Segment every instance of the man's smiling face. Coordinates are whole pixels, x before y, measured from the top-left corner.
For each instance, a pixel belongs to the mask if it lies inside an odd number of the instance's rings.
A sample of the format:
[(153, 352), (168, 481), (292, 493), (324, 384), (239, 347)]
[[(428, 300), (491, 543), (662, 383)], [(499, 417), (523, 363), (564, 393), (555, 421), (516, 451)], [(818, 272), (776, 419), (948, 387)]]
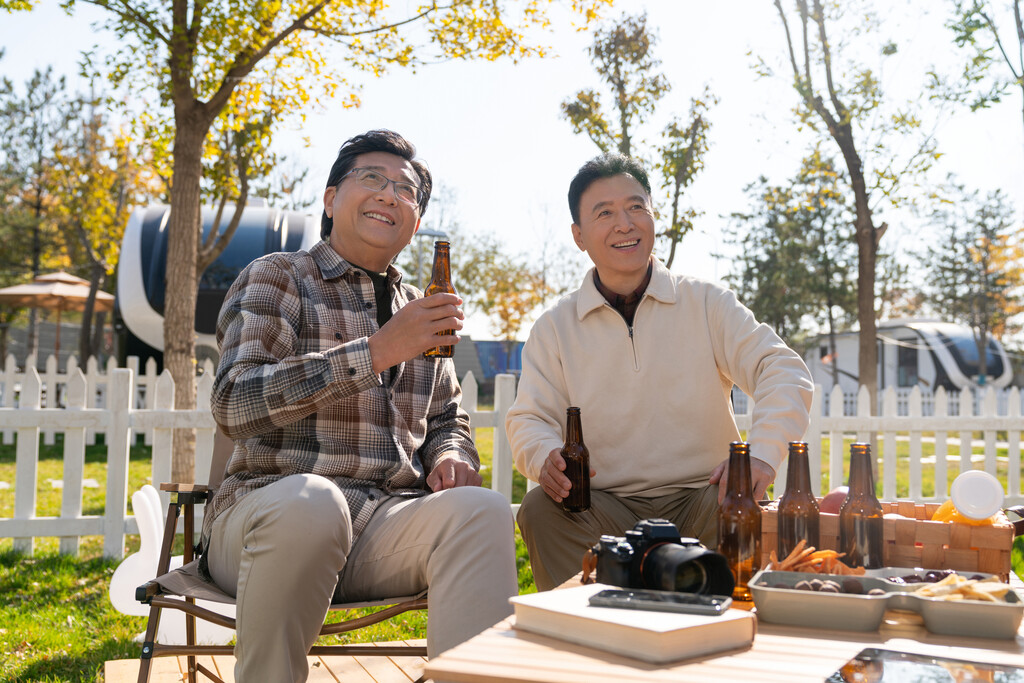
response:
[[(333, 225), (329, 240), (333, 249), (349, 262), (382, 273), (398, 253), (409, 244), (419, 225), (419, 207), (396, 198), (393, 183), (388, 183), (382, 190), (374, 191), (362, 186), (353, 175), (347, 175), (337, 187), (327, 188), (324, 195), (325, 210)], [(399, 156), (386, 152), (369, 152), (358, 156), (353, 167), (372, 169), (390, 180), (419, 186), (419, 178), (411, 164)]]
[(654, 244), (655, 230), (650, 198), (639, 182), (627, 173), (594, 180), (580, 196), (579, 211), (579, 222), (572, 225), (573, 237), (579, 248), (586, 251), (598, 270), (602, 283), (621, 294), (628, 294), (639, 285), (646, 274)]

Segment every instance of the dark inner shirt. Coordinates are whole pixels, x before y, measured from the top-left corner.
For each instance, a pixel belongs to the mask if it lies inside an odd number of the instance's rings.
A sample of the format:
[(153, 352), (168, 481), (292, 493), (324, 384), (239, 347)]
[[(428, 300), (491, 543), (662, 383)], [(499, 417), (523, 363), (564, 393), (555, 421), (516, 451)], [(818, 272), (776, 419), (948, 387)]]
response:
[[(366, 274), (370, 279), (374, 289), (376, 310), (376, 319), (379, 327), (383, 327), (392, 317), (391, 294), (387, 273), (378, 273), (359, 266), (354, 266)], [(398, 366), (391, 366), (389, 373), (389, 380), (393, 380)]]
[(596, 270), (594, 272), (594, 283), (599, 292), (614, 309), (619, 312), (630, 327), (632, 326), (635, 313), (639, 303), (651, 279), (653, 268), (653, 262), (651, 262), (643, 279), (637, 288), (628, 295), (621, 295), (611, 290), (602, 283)]

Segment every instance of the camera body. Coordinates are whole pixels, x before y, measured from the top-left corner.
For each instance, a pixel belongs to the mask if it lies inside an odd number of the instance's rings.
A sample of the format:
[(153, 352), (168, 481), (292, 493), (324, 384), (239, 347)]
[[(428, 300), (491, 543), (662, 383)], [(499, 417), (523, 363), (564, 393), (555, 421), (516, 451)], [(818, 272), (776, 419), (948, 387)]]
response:
[(664, 519), (647, 519), (639, 522), (622, 537), (603, 535), (592, 550), (597, 557), (596, 577), (598, 582), (628, 588), (663, 590), (692, 593), (730, 595), (734, 586), (734, 579), (724, 556), (709, 550), (695, 538), (681, 538), (675, 525)]

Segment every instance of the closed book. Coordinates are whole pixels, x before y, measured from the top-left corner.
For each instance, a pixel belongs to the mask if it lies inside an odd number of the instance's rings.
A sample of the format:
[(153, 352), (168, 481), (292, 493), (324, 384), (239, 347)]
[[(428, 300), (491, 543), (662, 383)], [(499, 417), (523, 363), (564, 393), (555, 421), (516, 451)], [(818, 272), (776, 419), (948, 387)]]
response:
[(514, 605), (515, 628), (654, 663), (662, 663), (724, 651), (748, 647), (756, 634), (756, 618), (751, 612), (731, 608), (719, 616), (710, 616), (591, 606), (588, 602), (590, 596), (601, 590), (617, 587), (600, 584), (591, 584), (582, 586), (513, 597), (509, 600)]

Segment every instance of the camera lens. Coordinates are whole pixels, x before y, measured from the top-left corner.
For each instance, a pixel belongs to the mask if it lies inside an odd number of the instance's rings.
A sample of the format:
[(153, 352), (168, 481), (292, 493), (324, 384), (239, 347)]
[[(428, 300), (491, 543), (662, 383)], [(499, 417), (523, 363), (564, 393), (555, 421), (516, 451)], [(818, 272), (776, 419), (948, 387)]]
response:
[(704, 549), (665, 543), (652, 548), (643, 560), (642, 569), (642, 576), (645, 586), (652, 589), (693, 593), (707, 592), (707, 572), (700, 558), (708, 551)]
[(674, 590), (680, 592), (695, 593), (703, 591), (707, 582), (707, 576), (705, 568), (697, 561), (689, 561), (680, 565), (676, 568), (675, 585)]

